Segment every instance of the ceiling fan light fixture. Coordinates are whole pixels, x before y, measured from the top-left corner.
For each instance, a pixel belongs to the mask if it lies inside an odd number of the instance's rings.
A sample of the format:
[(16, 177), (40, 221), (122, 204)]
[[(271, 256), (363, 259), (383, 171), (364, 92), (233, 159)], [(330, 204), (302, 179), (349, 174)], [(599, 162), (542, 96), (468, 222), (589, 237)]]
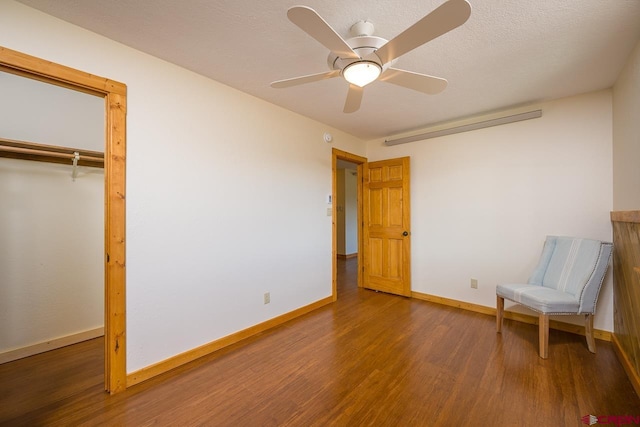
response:
[(382, 69), (379, 64), (371, 61), (357, 61), (345, 67), (342, 74), (346, 81), (359, 87), (363, 87), (374, 81), (380, 76)]

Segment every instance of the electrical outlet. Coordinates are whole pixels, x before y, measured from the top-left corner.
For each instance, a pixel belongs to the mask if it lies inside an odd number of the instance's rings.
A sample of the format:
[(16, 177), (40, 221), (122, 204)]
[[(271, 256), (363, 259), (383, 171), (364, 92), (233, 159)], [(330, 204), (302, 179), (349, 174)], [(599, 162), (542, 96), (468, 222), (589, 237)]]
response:
[(270, 292), (266, 292), (265, 294), (264, 292), (264, 304), (269, 304), (270, 302)]
[(478, 289), (478, 280), (473, 278), (470, 280), (470, 284), (471, 288), (476, 289)]

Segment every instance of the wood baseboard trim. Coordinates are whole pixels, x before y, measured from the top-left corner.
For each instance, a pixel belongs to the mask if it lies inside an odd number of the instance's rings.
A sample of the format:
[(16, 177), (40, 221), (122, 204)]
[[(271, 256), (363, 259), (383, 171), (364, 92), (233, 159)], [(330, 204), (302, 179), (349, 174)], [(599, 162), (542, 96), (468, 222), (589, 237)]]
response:
[(627, 375), (630, 380), (635, 391), (638, 396), (640, 396), (640, 373), (635, 370), (632, 363), (629, 357), (622, 347), (614, 332), (611, 340), (615, 351)]
[(472, 303), (464, 302), (443, 297), (436, 296), (412, 291), (411, 296), (413, 298), (426, 301), (457, 308), (484, 314), (496, 316), (496, 309)]
[(356, 258), (358, 255), (358, 253), (354, 253), (350, 254), (337, 254), (337, 257), (340, 259), (347, 259)]
[(57, 338), (32, 345), (0, 353), (0, 364), (6, 363), (45, 352), (99, 337), (104, 336), (104, 327), (97, 328), (66, 336)]
[[(496, 316), (496, 310), (495, 308), (451, 299), (417, 292), (412, 292), (412, 297), (418, 299), (458, 308), (488, 315)], [(551, 320), (549, 326), (553, 329), (585, 336), (585, 327), (555, 320)], [(539, 321), (539, 317), (510, 311), (504, 311), (504, 318), (513, 320), (529, 324), (538, 325)], [(612, 333), (604, 330), (594, 329), (594, 337), (604, 341), (612, 341)]]
[(127, 388), (135, 385), (176, 368), (195, 360), (265, 331), (273, 328), (324, 306), (333, 303), (333, 297), (327, 297), (305, 306), (258, 324), (182, 353), (131, 373), (127, 375)]

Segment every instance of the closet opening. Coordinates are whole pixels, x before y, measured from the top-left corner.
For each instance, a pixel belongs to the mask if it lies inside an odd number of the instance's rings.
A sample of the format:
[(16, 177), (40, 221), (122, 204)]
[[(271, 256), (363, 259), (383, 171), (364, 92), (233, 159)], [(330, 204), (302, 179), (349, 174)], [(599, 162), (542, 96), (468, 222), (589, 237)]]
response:
[[(76, 304), (72, 309), (61, 300), (59, 307), (44, 315), (45, 322), (56, 323), (54, 335), (61, 331), (84, 338), (104, 332), (104, 383), (106, 391), (114, 394), (126, 389), (125, 292), (125, 243), (126, 88), (124, 84), (11, 50), (0, 46), (0, 80), (12, 80), (7, 87), (16, 88), (22, 85), (15, 78), (66, 89), (60, 96), (88, 95), (97, 102), (95, 109), (101, 131), (96, 138), (83, 136), (79, 143), (68, 143), (81, 126), (65, 125), (56, 129), (56, 113), (35, 115), (35, 106), (25, 119), (34, 121), (23, 137), (9, 131), (4, 136), (0, 127), (0, 155), (5, 176), (0, 191), (6, 192), (11, 203), (3, 203), (0, 228), (7, 228), (2, 250), (12, 257), (14, 270), (31, 268), (29, 282), (45, 284), (44, 288), (29, 290), (23, 295), (17, 295), (25, 289), (11, 289), (4, 283), (0, 291), (13, 298), (12, 303), (30, 299), (40, 313), (28, 315), (29, 320), (43, 314), (61, 293), (93, 293), (90, 301)], [(3, 308), (3, 316), (12, 315), (12, 325), (1, 331), (10, 347), (31, 346), (39, 343), (42, 333), (20, 326), (20, 310), (8, 315)], [(96, 183), (102, 189), (92, 203), (97, 205), (99, 227), (88, 226), (85, 232), (81, 222), (95, 221), (90, 212), (73, 212), (72, 199), (88, 201), (95, 197), (90, 187)], [(103, 243), (71, 256), (71, 248), (82, 246), (83, 239), (90, 240), (91, 236)], [(71, 217), (80, 233), (66, 232), (61, 224), (66, 216)], [(81, 311), (90, 319), (74, 333), (73, 322)], [(60, 271), (39, 271), (38, 254), (42, 256), (41, 263)], [(56, 183), (67, 188), (72, 195), (61, 193), (56, 196)], [(55, 201), (71, 196), (65, 211)], [(89, 291), (90, 285), (81, 285), (98, 280), (98, 292)], [(53, 287), (53, 276), (58, 276), (63, 289)], [(56, 251), (63, 258), (43, 260)], [(34, 207), (34, 221), (28, 221), (30, 206)], [(90, 274), (76, 283), (70, 283), (89, 270)], [(20, 124), (5, 120), (5, 128)], [(21, 335), (31, 334), (24, 342), (20, 342)], [(71, 101), (59, 98), (58, 106)], [(28, 181), (40, 181), (35, 188)], [(51, 133), (37, 135), (49, 129)], [(0, 350), (0, 356), (8, 351)], [(46, 347), (48, 338), (42, 342)]]

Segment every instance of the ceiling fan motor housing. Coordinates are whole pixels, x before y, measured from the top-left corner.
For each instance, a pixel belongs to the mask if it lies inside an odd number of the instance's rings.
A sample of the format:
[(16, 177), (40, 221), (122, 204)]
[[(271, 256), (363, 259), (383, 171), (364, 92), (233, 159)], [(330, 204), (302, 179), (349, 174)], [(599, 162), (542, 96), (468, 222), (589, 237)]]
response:
[[(388, 42), (387, 40), (376, 36), (358, 36), (346, 40), (346, 42), (360, 57), (360, 59), (346, 58), (341, 58), (333, 53), (330, 53), (327, 59), (327, 63), (330, 69), (343, 71), (346, 67), (367, 57)], [(377, 56), (371, 55), (371, 57), (367, 58), (367, 61), (374, 62), (382, 68), (382, 71), (386, 70), (395, 60), (383, 65)]]

